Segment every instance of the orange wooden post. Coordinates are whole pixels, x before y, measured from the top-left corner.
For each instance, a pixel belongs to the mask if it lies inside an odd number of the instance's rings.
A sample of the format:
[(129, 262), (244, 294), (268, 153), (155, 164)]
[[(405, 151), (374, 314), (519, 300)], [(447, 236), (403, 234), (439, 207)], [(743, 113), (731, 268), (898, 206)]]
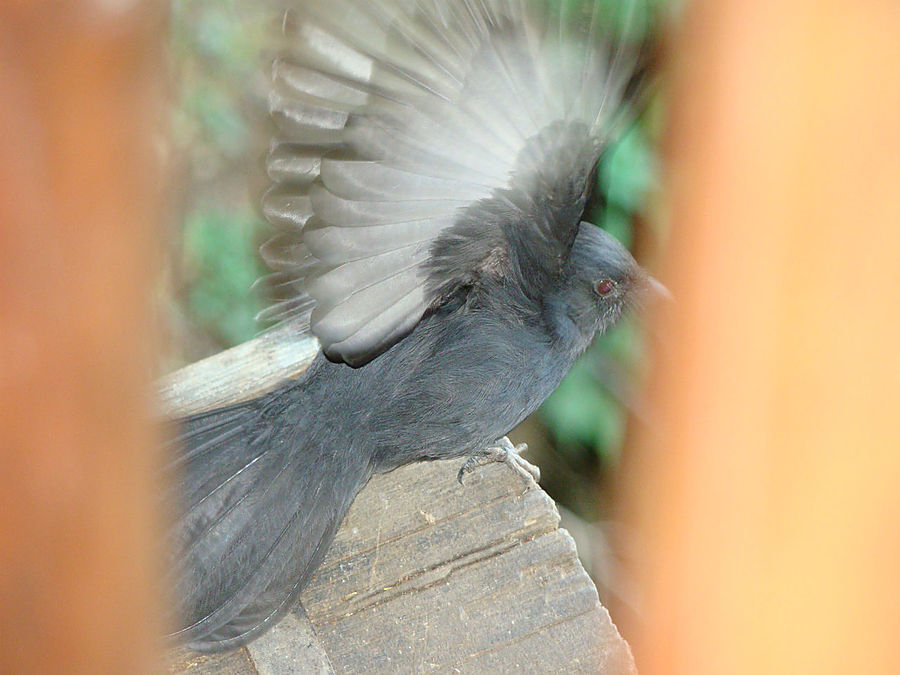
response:
[(653, 392), (662, 413), (662, 427), (633, 446), (636, 470), (630, 481), (631, 502), (650, 541), (641, 574), (647, 598), (647, 624), (636, 645), (639, 667), (652, 674), (897, 673), (900, 666), (900, 191), (900, 4), (890, 1), (763, 0), (759, 2), (697, 0), (677, 47), (669, 169), (674, 221), (668, 279), (678, 303), (663, 323), (664, 344)]
[(161, 187), (157, 156), (164, 128), (158, 90), (164, 24), (156, 2), (135, 0), (0, 2), (0, 611), (0, 673), (135, 673), (155, 671), (154, 653), (161, 630), (153, 579), (157, 571), (152, 461), (150, 287), (160, 232), (157, 208)]

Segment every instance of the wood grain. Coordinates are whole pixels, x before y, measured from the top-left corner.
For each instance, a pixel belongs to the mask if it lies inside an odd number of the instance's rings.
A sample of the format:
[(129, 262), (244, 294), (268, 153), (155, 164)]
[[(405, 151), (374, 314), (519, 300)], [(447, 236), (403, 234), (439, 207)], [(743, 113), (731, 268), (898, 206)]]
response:
[(162, 379), (159, 384), (159, 394), (163, 410), (170, 415), (187, 415), (252, 398), (276, 387), (284, 380), (297, 377), (304, 371), (318, 350), (318, 343), (313, 337), (303, 334), (297, 326), (288, 323), (265, 333), (257, 338), (190, 365)]

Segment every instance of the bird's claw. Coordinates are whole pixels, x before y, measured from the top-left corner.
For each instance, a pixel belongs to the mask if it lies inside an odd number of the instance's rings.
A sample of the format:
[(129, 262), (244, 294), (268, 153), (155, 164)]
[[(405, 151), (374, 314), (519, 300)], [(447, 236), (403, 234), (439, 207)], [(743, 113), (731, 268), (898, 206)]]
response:
[(513, 445), (508, 437), (503, 437), (494, 445), (486, 448), (479, 454), (468, 457), (458, 472), (457, 479), (462, 486), (464, 476), (469, 473), (477, 467), (496, 462), (501, 462), (507, 464), (527, 481), (532, 480), (537, 483), (540, 479), (540, 469), (520, 456), (520, 453), (527, 450), (527, 444)]

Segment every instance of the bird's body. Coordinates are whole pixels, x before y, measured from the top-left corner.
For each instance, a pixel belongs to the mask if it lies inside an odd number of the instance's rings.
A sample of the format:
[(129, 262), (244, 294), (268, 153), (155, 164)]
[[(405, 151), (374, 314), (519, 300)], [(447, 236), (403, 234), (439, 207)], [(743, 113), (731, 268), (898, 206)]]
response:
[[(173, 530), (172, 584), (182, 612), (180, 636), (199, 649), (221, 651), (252, 639), (280, 617), (317, 568), (354, 497), (371, 476), (416, 461), (481, 455), (541, 404), (596, 335), (614, 323), (647, 284), (647, 277), (618, 242), (581, 218), (629, 76), (618, 49), (593, 51), (590, 42), (597, 33), (597, 3), (585, 1), (582, 23), (525, 0), (344, 2), (319, 6), (285, 25), (286, 34), (302, 35), (292, 54), (276, 63), (273, 114), (286, 120), (270, 154), (269, 169), (279, 185), (266, 200), (269, 219), (284, 230), (262, 251), (283, 285), (297, 291), (276, 307), (290, 314), (312, 306), (311, 329), (324, 348), (302, 378), (250, 402), (182, 420), (181, 451), (175, 458), (182, 514)], [(560, 36), (570, 33), (576, 37), (573, 49)]]

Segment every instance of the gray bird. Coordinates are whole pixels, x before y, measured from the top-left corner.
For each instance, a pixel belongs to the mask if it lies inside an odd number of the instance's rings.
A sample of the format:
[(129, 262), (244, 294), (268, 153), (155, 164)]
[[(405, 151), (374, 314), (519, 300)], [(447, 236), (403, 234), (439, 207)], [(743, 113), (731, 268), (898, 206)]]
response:
[(655, 284), (616, 240), (582, 219), (600, 156), (630, 119), (639, 50), (627, 47), (604, 23), (600, 0), (553, 3), (524, 0), (330, 0), (299, 5), (285, 15), (281, 56), (274, 62), (270, 109), (278, 128), (266, 166), (275, 184), (264, 200), (264, 211), (279, 233), (261, 249), (283, 296), (265, 318), (290, 321), (319, 339), (322, 350), (302, 377), (254, 400), (179, 421), (181, 433), (171, 466), (181, 511), (172, 531), (171, 588), (179, 603), (179, 638), (197, 650), (216, 651), (237, 647), (271, 627), (288, 609), (323, 558), (353, 499), (373, 474), (425, 459), (469, 458), (459, 476), (474, 462), (500, 458), (531, 472), (504, 436), (542, 403), (597, 334), (606, 331)]

